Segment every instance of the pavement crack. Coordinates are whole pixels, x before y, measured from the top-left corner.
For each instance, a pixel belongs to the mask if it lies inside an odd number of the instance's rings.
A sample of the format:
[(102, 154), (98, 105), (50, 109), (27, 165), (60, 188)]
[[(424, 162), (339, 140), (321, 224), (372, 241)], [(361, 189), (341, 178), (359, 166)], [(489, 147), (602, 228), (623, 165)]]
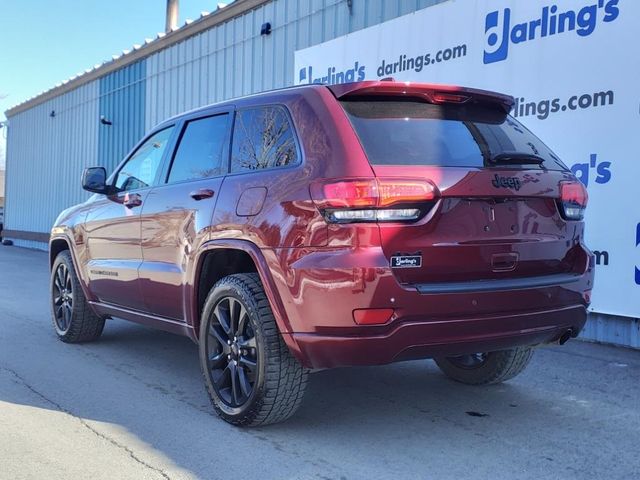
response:
[(99, 431), (82, 418), (74, 414), (69, 410), (39, 391), (32, 386), (20, 375), (12, 369), (0, 366), (0, 370), (6, 371), (16, 378), (21, 384), (34, 394), (57, 409), (61, 412), (66, 414), (77, 420), (81, 425), (100, 438), (106, 441), (115, 447), (124, 451), (136, 462), (142, 466), (159, 474), (167, 480), (171, 480), (171, 477), (163, 470), (148, 463), (136, 455), (134, 451), (127, 446)]

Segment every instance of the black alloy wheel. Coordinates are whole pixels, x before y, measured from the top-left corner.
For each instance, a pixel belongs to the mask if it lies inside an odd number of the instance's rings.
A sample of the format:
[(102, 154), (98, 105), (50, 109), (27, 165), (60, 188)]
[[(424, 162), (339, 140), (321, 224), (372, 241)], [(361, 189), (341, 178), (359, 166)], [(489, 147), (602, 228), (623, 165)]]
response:
[(52, 291), (53, 299), (54, 320), (61, 333), (66, 333), (70, 327), (73, 313), (73, 282), (68, 268), (65, 263), (60, 263), (57, 267), (54, 274)]
[(301, 404), (307, 382), (308, 372), (296, 359), (285, 343), (280, 333), (268, 299), (258, 273), (233, 274), (222, 278), (212, 287), (204, 303), (199, 331), (199, 356), (206, 389), (216, 413), (224, 420), (234, 425), (247, 427), (277, 423), (285, 420), (292, 416)]
[(257, 376), (259, 357), (255, 334), (250, 322), (245, 306), (236, 298), (228, 296), (219, 300), (213, 311), (213, 318), (209, 325), (206, 348), (213, 386), (220, 398), (229, 406), (235, 408), (242, 406), (249, 400), (253, 392)]
[(56, 334), (61, 341), (68, 343), (90, 342), (97, 339), (101, 336), (104, 326), (105, 318), (96, 315), (86, 298), (74, 267), (74, 263), (70, 251), (64, 249), (56, 257), (51, 268), (50, 291), (52, 322)]

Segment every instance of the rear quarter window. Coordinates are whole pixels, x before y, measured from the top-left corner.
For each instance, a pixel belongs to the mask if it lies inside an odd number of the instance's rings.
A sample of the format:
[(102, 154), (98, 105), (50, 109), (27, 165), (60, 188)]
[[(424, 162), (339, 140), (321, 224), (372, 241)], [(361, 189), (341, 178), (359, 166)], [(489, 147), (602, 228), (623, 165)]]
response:
[(286, 110), (280, 106), (265, 106), (239, 110), (236, 115), (233, 136), (232, 149), (231, 172), (246, 172), (272, 168), (283, 167), (299, 163), (299, 154), (291, 121)]

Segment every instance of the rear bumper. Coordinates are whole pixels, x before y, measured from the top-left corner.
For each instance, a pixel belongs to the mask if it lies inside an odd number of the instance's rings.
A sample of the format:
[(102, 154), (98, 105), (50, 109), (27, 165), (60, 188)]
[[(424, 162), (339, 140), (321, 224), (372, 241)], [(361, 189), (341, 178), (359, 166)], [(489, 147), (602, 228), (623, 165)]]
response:
[[(533, 278), (422, 285), (402, 285), (398, 283), (380, 247), (354, 249), (289, 249), (268, 252), (277, 296), (281, 300), (284, 322), (279, 326), (289, 348), (306, 367), (325, 368), (338, 366), (383, 364), (408, 359), (491, 351), (523, 345), (532, 345), (554, 341), (570, 328), (576, 336), (584, 326), (590, 291), (593, 287), (594, 263), (589, 261), (585, 272), (568, 275), (548, 275)], [(357, 325), (353, 313), (355, 309), (393, 309), (394, 314), (385, 325)]]
[(290, 342), (295, 344), (298, 356), (304, 365), (310, 368), (328, 368), (344, 366), (385, 364), (403, 360), (459, 355), (468, 353), (487, 352), (522, 346), (549, 343), (557, 340), (569, 329), (575, 338), (585, 324), (587, 313), (583, 304), (559, 309), (532, 312), (502, 316), (488, 316), (472, 318), (448, 319), (441, 321), (409, 322), (396, 325), (392, 330), (380, 335), (350, 336), (311, 334), (288, 334)]

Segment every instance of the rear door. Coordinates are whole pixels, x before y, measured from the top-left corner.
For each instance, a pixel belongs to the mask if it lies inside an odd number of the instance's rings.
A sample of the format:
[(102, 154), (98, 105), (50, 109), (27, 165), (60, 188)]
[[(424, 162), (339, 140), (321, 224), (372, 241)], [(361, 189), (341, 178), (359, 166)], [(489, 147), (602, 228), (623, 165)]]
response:
[(361, 142), (376, 176), (380, 178), (427, 179), (435, 185), (441, 194), (419, 221), (405, 223), (379, 222), (382, 244), (397, 279), (404, 284), (431, 284), (566, 274), (583, 267), (584, 255), (580, 247), (581, 227), (562, 218), (557, 205), (561, 181), (573, 179), (567, 169), (547, 147), (521, 124), (506, 114), (505, 109), (487, 102), (469, 102), (463, 97), (451, 96), (451, 102), (430, 103), (418, 98), (366, 96), (342, 99), (342, 103)]
[(141, 221), (141, 235), (143, 261), (139, 270), (142, 293), (145, 301), (146, 310), (157, 316), (184, 321), (189, 284), (190, 269), (194, 264), (194, 257), (201, 244), (209, 239), (212, 217), (228, 167), (230, 134), (232, 118), (232, 111), (226, 109), (209, 111), (205, 116), (188, 117), (180, 126), (180, 135), (175, 151), (168, 157), (158, 186), (151, 190), (143, 207)]

